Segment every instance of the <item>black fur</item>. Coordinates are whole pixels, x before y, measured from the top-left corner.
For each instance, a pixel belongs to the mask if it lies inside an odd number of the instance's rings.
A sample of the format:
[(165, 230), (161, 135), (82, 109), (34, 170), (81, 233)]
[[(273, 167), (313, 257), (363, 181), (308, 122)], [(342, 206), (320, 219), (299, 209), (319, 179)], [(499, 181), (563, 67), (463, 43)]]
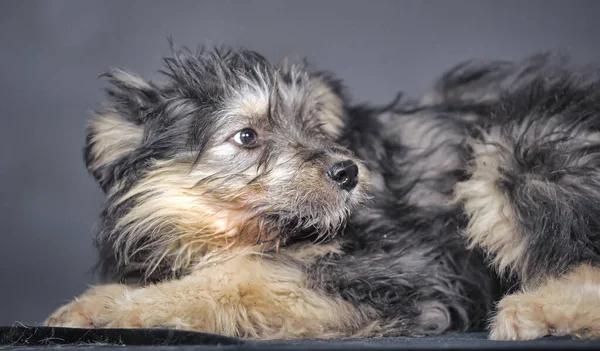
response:
[[(486, 316), (502, 289), (487, 269), (480, 252), (467, 250), (459, 231), (464, 225), (460, 205), (450, 204), (454, 184), (466, 177), (463, 160), (469, 158), (464, 142), (470, 127), (461, 118), (466, 113), (476, 113), (477, 109), (465, 105), (463, 110), (436, 106), (417, 108), (400, 105), (387, 110), (358, 107), (350, 109), (347, 130), (341, 142), (347, 145), (366, 161), (374, 172), (381, 174), (384, 187), (373, 194), (374, 200), (368, 207), (356, 212), (342, 238), (347, 254), (337, 259), (336, 264), (321, 264), (315, 269), (328, 278), (320, 278), (326, 288), (354, 301), (371, 304), (381, 311), (383, 318), (394, 318), (400, 315), (412, 315), (417, 322), (423, 314), (433, 316), (424, 327), (429, 333), (482, 327)], [(411, 138), (424, 139), (431, 133), (440, 139), (421, 149), (414, 147), (414, 141), (405, 141), (400, 130), (406, 125), (419, 125), (421, 130), (407, 130)], [(417, 200), (412, 196), (418, 190), (423, 197)], [(454, 164), (440, 162), (452, 159), (456, 160)], [(395, 114), (390, 118), (381, 118), (388, 114)]]

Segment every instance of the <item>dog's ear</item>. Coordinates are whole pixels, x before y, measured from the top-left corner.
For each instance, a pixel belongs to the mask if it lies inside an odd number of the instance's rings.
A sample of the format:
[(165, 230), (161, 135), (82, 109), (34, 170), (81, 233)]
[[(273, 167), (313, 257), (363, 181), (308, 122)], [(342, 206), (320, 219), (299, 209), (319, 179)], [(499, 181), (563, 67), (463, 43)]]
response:
[(84, 150), (84, 157), (87, 169), (94, 177), (106, 193), (115, 181), (113, 171), (116, 165), (125, 159), (142, 144), (144, 136), (144, 126), (149, 113), (162, 99), (159, 89), (150, 83), (136, 75), (120, 70), (113, 70), (101, 76), (108, 78), (112, 87), (106, 90), (110, 104), (104, 111), (95, 115), (86, 131), (86, 144)]
[(318, 72), (310, 75), (310, 83), (311, 87), (309, 95), (309, 99), (315, 103), (315, 107), (318, 113), (323, 130), (335, 140), (339, 137), (345, 124), (346, 104), (346, 99), (342, 83), (332, 75), (326, 72)]

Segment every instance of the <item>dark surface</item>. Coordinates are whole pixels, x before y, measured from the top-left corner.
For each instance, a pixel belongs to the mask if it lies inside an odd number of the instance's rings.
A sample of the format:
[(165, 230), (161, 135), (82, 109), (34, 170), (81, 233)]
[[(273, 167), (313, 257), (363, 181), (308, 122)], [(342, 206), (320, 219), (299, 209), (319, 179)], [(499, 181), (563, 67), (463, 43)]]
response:
[(20, 327), (0, 327), (0, 348), (9, 347), (17, 347), (21, 349), (72, 349), (81, 348), (99, 350), (114, 348), (121, 350), (195, 350), (218, 349), (265, 349), (274, 350), (278, 349), (299, 350), (309, 348), (313, 350), (335, 349), (340, 350), (375, 349), (402, 350), (431, 350), (438, 349), (453, 350), (478, 349), (493, 350), (516, 350), (520, 349), (535, 350), (562, 349), (600, 350), (600, 341), (588, 340), (573, 340), (569, 338), (550, 337), (537, 340), (513, 342), (488, 340), (486, 333), (460, 333), (421, 338), (384, 338), (362, 339), (271, 341), (245, 341), (216, 335), (184, 331), (153, 329), (95, 329), (44, 328), (19, 326)]

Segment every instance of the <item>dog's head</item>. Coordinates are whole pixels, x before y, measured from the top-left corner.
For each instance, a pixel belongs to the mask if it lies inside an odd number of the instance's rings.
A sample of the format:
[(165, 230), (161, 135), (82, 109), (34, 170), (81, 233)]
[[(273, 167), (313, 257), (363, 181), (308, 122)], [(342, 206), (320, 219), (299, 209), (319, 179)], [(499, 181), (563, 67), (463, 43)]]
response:
[(339, 83), (326, 74), (309, 72), (299, 65), (272, 66), (259, 54), (248, 51), (227, 51), (213, 50), (193, 54), (184, 50), (166, 59), (165, 83), (155, 84), (127, 72), (116, 70), (107, 74), (113, 85), (109, 92), (110, 106), (94, 117), (88, 130), (85, 160), (88, 168), (107, 195), (97, 238), (106, 274), (141, 270), (146, 276), (163, 270), (184, 271), (199, 263), (223, 257), (229, 252), (252, 247), (267, 251), (292, 238), (310, 234), (321, 238), (333, 235), (342, 227), (350, 211), (364, 199), (368, 175), (364, 166), (337, 141), (344, 127), (345, 109)]

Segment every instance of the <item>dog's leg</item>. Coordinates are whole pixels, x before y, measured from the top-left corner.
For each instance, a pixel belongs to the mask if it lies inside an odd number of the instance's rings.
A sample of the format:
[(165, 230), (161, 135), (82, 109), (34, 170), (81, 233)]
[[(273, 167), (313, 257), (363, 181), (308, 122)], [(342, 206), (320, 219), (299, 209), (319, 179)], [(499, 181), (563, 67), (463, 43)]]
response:
[(582, 265), (563, 276), (549, 279), (534, 289), (524, 289), (524, 291), (507, 296), (499, 302), (497, 315), (492, 320), (490, 338), (498, 340), (520, 340), (533, 339), (549, 335), (568, 335), (581, 338), (600, 338), (600, 268), (593, 267), (586, 265)]
[[(129, 290), (123, 289), (121, 295), (102, 300), (104, 308), (94, 308), (101, 300), (81, 298), (76, 308), (66, 308), (73, 314), (77, 314), (75, 318), (58, 313), (61, 318), (51, 317), (48, 324), (88, 327), (127, 328), (142, 328), (165, 327), (201, 331), (239, 337), (268, 339), (285, 338), (326, 338), (359, 335), (369, 335), (376, 332), (378, 326), (373, 315), (368, 311), (359, 309), (340, 298), (333, 297), (309, 287), (303, 270), (295, 266), (257, 257), (246, 256), (237, 258), (227, 263), (198, 271), (181, 279)], [(79, 310), (86, 310), (85, 318), (79, 318)]]

